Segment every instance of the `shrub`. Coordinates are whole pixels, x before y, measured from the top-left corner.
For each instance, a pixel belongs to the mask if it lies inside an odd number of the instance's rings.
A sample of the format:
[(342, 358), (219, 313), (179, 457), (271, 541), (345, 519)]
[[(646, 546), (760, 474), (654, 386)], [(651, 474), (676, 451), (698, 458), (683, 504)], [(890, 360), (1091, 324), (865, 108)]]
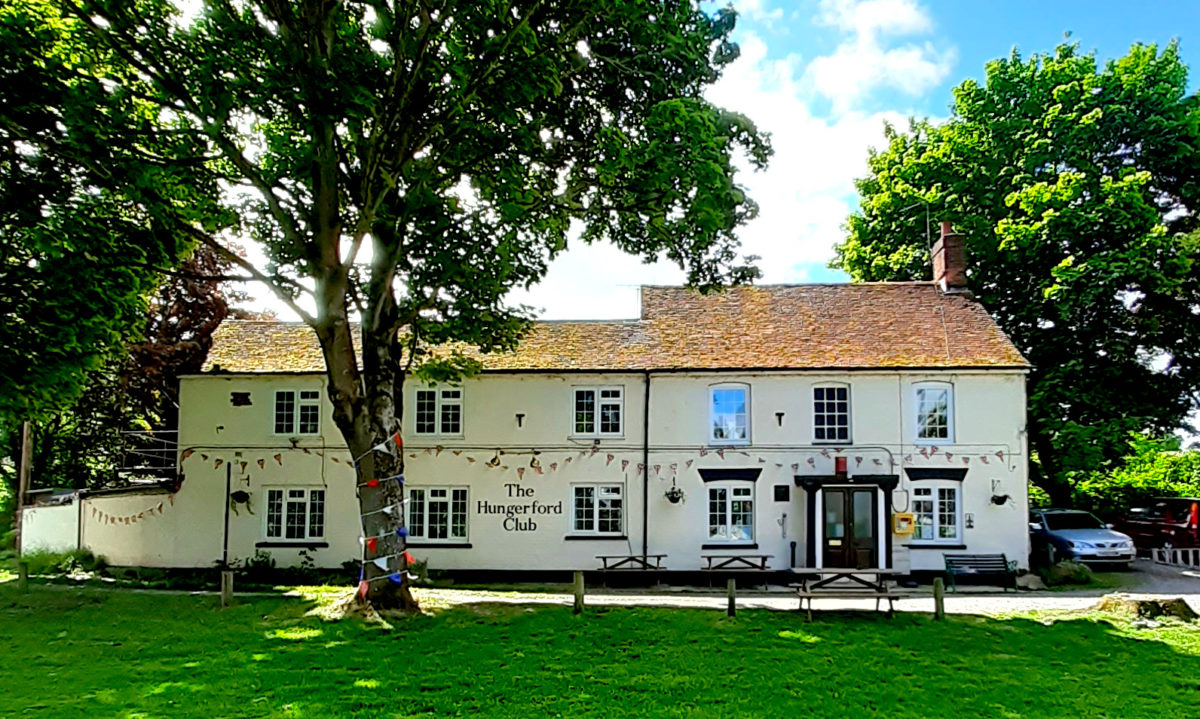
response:
[(1138, 436), (1133, 439), (1134, 452), (1120, 468), (1092, 472), (1074, 479), (1076, 505), (1092, 511), (1101, 517), (1110, 518), (1123, 515), (1132, 507), (1145, 506), (1155, 497), (1170, 496), (1200, 496), (1200, 450), (1181, 451), (1179, 440), (1175, 438), (1156, 440)]
[(1081, 563), (1068, 560), (1044, 569), (1040, 572), (1044, 581), (1047, 586), (1057, 586), (1068, 584), (1087, 585), (1093, 580), (1093, 574), (1090, 568)]
[(25, 553), (22, 558), (28, 565), (30, 574), (37, 575), (55, 575), (85, 573), (96, 573), (104, 571), (109, 564), (103, 557), (95, 555), (89, 550), (85, 549), (62, 553), (43, 551), (36, 551)]

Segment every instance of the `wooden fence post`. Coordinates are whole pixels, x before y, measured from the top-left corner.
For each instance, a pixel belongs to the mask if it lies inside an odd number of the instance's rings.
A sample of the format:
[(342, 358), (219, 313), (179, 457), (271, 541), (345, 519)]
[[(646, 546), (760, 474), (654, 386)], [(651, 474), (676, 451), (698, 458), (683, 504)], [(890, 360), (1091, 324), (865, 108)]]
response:
[(222, 608), (226, 608), (232, 605), (233, 599), (233, 572), (228, 570), (221, 570), (221, 587), (220, 591), (221, 597), (221, 604)]
[(736, 580), (730, 577), (727, 581), (727, 595), (728, 599), (727, 612), (727, 616), (732, 617), (736, 616)]
[(583, 612), (585, 603), (584, 598), (585, 594), (584, 575), (583, 571), (574, 571), (574, 601), (573, 610), (574, 614), (579, 614)]
[(945, 593), (944, 580), (940, 577), (935, 577), (933, 581), (934, 613), (935, 620), (944, 620), (945, 616), (944, 599), (944, 591)]
[(18, 588), (21, 593), (28, 593), (28, 562), (22, 560), (18, 562)]

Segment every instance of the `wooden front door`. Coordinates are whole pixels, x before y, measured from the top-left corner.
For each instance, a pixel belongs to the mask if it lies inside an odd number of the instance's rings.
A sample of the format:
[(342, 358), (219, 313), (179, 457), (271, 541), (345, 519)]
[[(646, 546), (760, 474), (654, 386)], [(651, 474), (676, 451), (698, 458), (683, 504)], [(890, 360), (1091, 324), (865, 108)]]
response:
[(877, 493), (875, 488), (827, 488), (823, 490), (824, 523), (823, 548), (823, 566), (842, 568), (873, 568), (877, 566), (877, 543), (878, 521)]

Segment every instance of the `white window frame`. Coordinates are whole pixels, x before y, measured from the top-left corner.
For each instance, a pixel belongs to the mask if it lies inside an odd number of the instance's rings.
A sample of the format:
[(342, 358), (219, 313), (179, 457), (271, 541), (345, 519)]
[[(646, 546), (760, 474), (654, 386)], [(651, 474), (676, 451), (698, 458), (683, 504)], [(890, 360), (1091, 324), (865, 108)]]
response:
[[(592, 386), (571, 388), (571, 437), (614, 437), (619, 438), (625, 436), (625, 385), (598, 385)], [(580, 392), (595, 392), (596, 402), (592, 409), (592, 422), (593, 432), (579, 432), (578, 404)], [(604, 415), (604, 409), (606, 405), (610, 407), (616, 407), (619, 427), (616, 432), (606, 432), (601, 429), (601, 419)], [(616, 392), (621, 396), (615, 397), (603, 397), (603, 392)]]
[[(425, 436), (435, 436), (460, 437), (464, 436), (465, 420), (465, 393), (461, 387), (417, 387), (414, 391), (412, 397), (412, 423), (414, 435)], [(434, 432), (424, 432), (419, 430), (420, 425), (417, 409), (421, 392), (434, 392)], [(447, 406), (457, 406), (459, 410), (459, 426), (457, 431), (447, 431), (444, 424), (443, 408)], [(457, 393), (457, 397), (446, 397), (446, 393)]]
[[(468, 486), (458, 485), (421, 485), (408, 488), (406, 506), (406, 525), (409, 541), (424, 544), (455, 544), (468, 543), (470, 535), (470, 490)], [(430, 507), (434, 499), (447, 502), (446, 513), (447, 520), (445, 537), (429, 537)], [(453, 535), (455, 492), (463, 492), (463, 535)], [(422, 513), (421, 523), (413, 523), (413, 513), (418, 507)], [(445, 497), (431, 497), (432, 492), (446, 492)], [(414, 492), (422, 492), (420, 502), (416, 499)]]
[[(709, 445), (719, 446), (738, 446), (751, 444), (752, 436), (751, 415), (752, 417), (751, 392), (750, 385), (745, 383), (722, 383), (709, 386), (707, 399), (708, 405), (708, 418), (707, 433)], [(737, 390), (744, 392), (745, 438), (715, 438), (715, 421), (717, 417), (715, 405), (715, 392)]]
[[(570, 536), (591, 536), (602, 537), (621, 536), (625, 535), (626, 507), (625, 487), (621, 483), (607, 482), (583, 482), (570, 484), (570, 494), (568, 502), (570, 508), (569, 531)], [(610, 491), (616, 489), (615, 499), (619, 501), (617, 513), (618, 526), (616, 530), (601, 531), (600, 527), (601, 501), (605, 499), (613, 500), (614, 496), (602, 497), (601, 491)], [(580, 528), (576, 511), (576, 496), (577, 490), (591, 488), (593, 492), (591, 512), (592, 529)]]
[[(706, 529), (705, 544), (720, 544), (739, 545), (754, 544), (756, 540), (756, 522), (757, 502), (755, 482), (744, 480), (724, 480), (705, 483), (705, 497), (704, 518)], [(728, 536), (732, 523), (734, 494), (734, 490), (748, 490), (750, 507), (749, 537), (734, 537)], [(723, 525), (727, 536), (713, 535), (711, 520), (713, 500), (711, 496), (712, 490), (725, 490)], [(745, 500), (744, 496), (737, 498)]]
[[(262, 536), (267, 543), (322, 542), (327, 541), (329, 494), (324, 486), (305, 487), (276, 485), (263, 487), (266, 499), (262, 523)], [(302, 537), (288, 537), (288, 506), (292, 503), (302, 503), (304, 507), (304, 531)], [(279, 492), (281, 501), (279, 521), (279, 535), (271, 535), (272, 497), (273, 492)], [(313, 492), (320, 492), (321, 512), (321, 527), (319, 533), (313, 533), (312, 528)], [(303, 493), (302, 497), (293, 497), (292, 493)]]
[[(920, 445), (946, 445), (955, 443), (955, 388), (952, 383), (931, 381), (915, 384), (913, 390), (913, 410), (912, 414), (914, 422), (913, 433), (914, 443)], [(928, 390), (946, 391), (947, 404), (946, 415), (946, 437), (926, 438), (921, 438), (922, 394)]]
[[(853, 412), (851, 387), (848, 383), (828, 382), (813, 385), (810, 394), (810, 415), (812, 422), (812, 435), (814, 444), (848, 445), (853, 443)], [(832, 390), (844, 389), (846, 393), (846, 439), (817, 438), (818, 430), (817, 418), (818, 414), (829, 416), (835, 416), (839, 413), (826, 411), (818, 413), (816, 406), (817, 401), (816, 396), (817, 390)], [(824, 399), (820, 402), (827, 403), (831, 401), (837, 402), (841, 400)], [(820, 426), (827, 429), (831, 425)], [(832, 425), (835, 429), (838, 425)]]
[[(946, 480), (920, 480), (911, 484), (912, 511), (914, 518), (914, 532), (910, 542), (915, 545), (965, 545), (963, 533), (963, 491), (961, 482)], [(942, 518), (949, 513), (944, 511), (942, 490), (952, 490), (954, 494), (954, 507), (952, 515), (954, 519), (955, 535), (951, 537), (940, 537), (943, 525)], [(920, 519), (922, 512), (917, 512), (917, 502), (932, 502), (932, 537), (926, 538), (918, 536), (920, 531)], [(929, 490), (929, 497), (917, 495), (918, 490)]]
[[(322, 409), (320, 389), (276, 389), (272, 395), (272, 436), (319, 436), (321, 432), (321, 417)], [(291, 422), (287, 431), (283, 432), (278, 431), (279, 427), (278, 416), (278, 402), (280, 394), (290, 394), (292, 398), (293, 413)], [(315, 409), (316, 417), (316, 430), (311, 432), (301, 432), (301, 420), (302, 408)], [(312, 395), (307, 398), (303, 395)]]

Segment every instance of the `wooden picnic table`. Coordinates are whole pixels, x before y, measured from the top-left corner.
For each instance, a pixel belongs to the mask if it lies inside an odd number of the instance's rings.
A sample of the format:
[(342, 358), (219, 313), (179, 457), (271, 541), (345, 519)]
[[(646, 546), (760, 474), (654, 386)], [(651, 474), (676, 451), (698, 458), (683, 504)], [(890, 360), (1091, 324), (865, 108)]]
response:
[(603, 564), (602, 571), (626, 571), (659, 570), (663, 569), (662, 560), (668, 555), (664, 554), (648, 554), (644, 555), (595, 555)]
[(892, 616), (894, 598), (887, 580), (895, 573), (892, 569), (880, 568), (792, 568), (789, 572), (799, 580), (788, 585), (796, 589), (800, 604), (799, 609), (804, 611), (806, 598), (808, 618), (812, 619), (812, 598), (840, 598), (844, 599), (871, 598), (876, 599), (876, 610), (879, 610), (881, 600), (888, 600), (888, 616)]
[(731, 570), (742, 571), (748, 570), (761, 571), (767, 570), (767, 562), (774, 556), (767, 554), (706, 554), (700, 556), (706, 563), (703, 571)]

